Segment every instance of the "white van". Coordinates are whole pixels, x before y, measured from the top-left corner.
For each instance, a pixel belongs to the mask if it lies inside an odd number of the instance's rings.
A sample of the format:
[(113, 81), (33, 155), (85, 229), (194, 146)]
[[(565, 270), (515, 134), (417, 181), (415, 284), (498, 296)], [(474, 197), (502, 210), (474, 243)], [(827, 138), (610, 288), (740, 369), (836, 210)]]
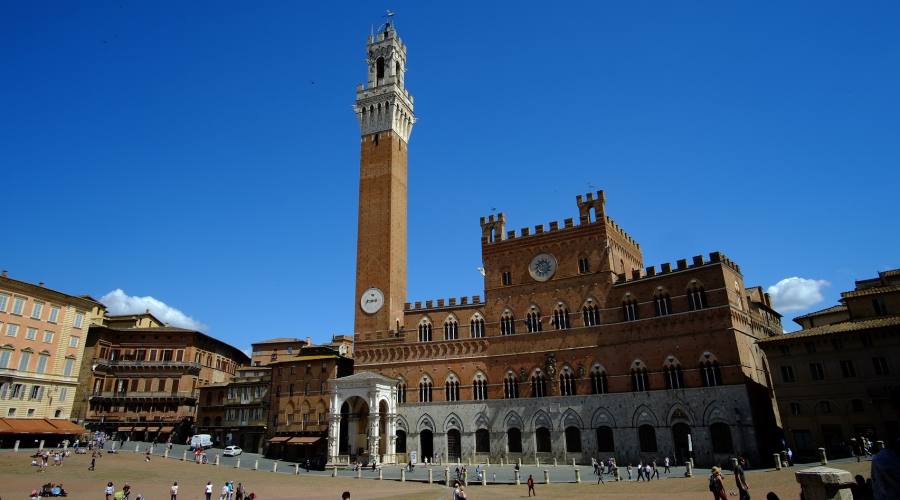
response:
[(190, 450), (203, 449), (207, 449), (213, 446), (213, 442), (210, 434), (199, 434), (191, 437), (190, 444)]

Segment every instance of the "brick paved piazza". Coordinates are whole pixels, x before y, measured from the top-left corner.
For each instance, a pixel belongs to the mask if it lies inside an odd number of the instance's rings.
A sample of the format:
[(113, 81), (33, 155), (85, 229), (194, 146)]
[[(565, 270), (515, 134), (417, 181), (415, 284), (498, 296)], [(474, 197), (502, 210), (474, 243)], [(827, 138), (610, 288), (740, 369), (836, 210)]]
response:
[[(127, 452), (116, 455), (106, 455), (98, 461), (96, 471), (88, 472), (89, 458), (85, 455), (71, 455), (61, 467), (49, 467), (45, 474), (30, 465), (29, 451), (0, 452), (0, 494), (4, 498), (17, 499), (28, 498), (29, 492), (47, 482), (62, 483), (72, 499), (102, 499), (105, 483), (112, 480), (118, 489), (126, 480), (132, 487), (132, 500), (140, 493), (148, 500), (168, 499), (168, 489), (173, 480), (180, 484), (179, 500), (203, 499), (203, 486), (210, 480), (215, 486), (214, 500), (225, 479), (243, 483), (262, 500), (307, 498), (312, 499), (339, 499), (342, 491), (349, 490), (353, 499), (397, 498), (402, 499), (451, 499), (451, 490), (442, 486), (385, 479), (381, 481), (373, 478), (357, 479), (352, 471), (342, 471), (337, 479), (323, 472), (296, 475), (280, 472), (286, 470), (293, 472), (293, 464), (279, 463), (279, 474), (261, 470), (235, 469), (231, 466), (198, 465), (155, 456), (150, 463), (144, 462), (143, 455)], [(581, 484), (541, 484), (542, 472), (536, 489), (539, 496), (559, 499), (592, 498), (636, 498), (695, 499), (708, 498), (706, 470), (691, 478), (674, 477), (648, 483), (620, 482), (597, 485), (595, 476), (583, 472)], [(764, 498), (767, 491), (776, 491), (782, 500), (799, 498), (799, 488), (794, 480), (792, 471), (750, 471), (748, 477), (753, 498)], [(486, 487), (472, 484), (467, 490), (469, 499), (486, 498), (525, 498), (526, 486), (490, 485)], [(869, 475), (870, 462), (857, 463), (841, 461), (830, 465), (858, 474)], [(554, 468), (548, 466), (551, 476), (570, 481), (574, 475), (571, 466)], [(400, 476), (397, 468), (385, 468), (385, 478)], [(436, 467), (434, 473), (435, 481), (444, 473)], [(499, 466), (493, 466), (488, 469), (488, 479)], [(537, 471), (527, 467), (522, 469), (526, 475)], [(733, 486), (732, 478), (727, 476), (727, 485)], [(414, 476), (420, 476), (421, 466)]]

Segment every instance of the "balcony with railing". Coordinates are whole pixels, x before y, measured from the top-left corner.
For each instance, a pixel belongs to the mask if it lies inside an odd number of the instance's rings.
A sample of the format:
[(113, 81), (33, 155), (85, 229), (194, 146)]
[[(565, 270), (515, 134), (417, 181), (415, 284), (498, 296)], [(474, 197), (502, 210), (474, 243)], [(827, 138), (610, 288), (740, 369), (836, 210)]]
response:
[(195, 374), (199, 373), (200, 369), (200, 364), (195, 362), (177, 361), (169, 360), (138, 360), (125, 358), (113, 360), (101, 358), (94, 358), (92, 362), (96, 370), (100, 369), (120, 371), (161, 370), (184, 372)]
[(189, 392), (171, 391), (146, 392), (142, 391), (95, 391), (90, 396), (90, 401), (101, 401), (105, 400), (112, 401), (154, 401), (181, 402), (191, 404), (196, 403), (197, 399), (196, 395)]

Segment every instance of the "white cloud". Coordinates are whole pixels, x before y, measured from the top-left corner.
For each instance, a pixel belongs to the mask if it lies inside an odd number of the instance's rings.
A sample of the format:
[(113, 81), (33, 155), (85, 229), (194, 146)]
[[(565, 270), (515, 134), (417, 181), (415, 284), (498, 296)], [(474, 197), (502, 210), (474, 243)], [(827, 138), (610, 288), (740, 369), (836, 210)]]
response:
[(823, 300), (822, 290), (831, 284), (828, 281), (803, 278), (799, 277), (788, 277), (767, 288), (775, 309), (784, 312), (807, 309)]
[(127, 295), (122, 289), (115, 289), (99, 299), (107, 308), (108, 312), (113, 315), (141, 314), (148, 310), (167, 325), (201, 331), (207, 331), (207, 325), (197, 321), (180, 310), (169, 305), (151, 296), (140, 297)]

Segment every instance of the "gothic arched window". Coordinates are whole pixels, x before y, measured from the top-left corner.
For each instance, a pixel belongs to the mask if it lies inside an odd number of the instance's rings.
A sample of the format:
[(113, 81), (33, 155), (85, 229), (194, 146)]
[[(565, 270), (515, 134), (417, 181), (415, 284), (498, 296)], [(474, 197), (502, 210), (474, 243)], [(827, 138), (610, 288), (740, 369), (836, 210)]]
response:
[(507, 309), (502, 315), (500, 321), (500, 325), (501, 335), (510, 335), (515, 334), (515, 322), (513, 314)]
[(532, 306), (528, 313), (527, 312), (525, 321), (527, 332), (531, 333), (538, 332), (542, 331), (542, 326), (541, 322), (540, 311), (536, 307)]
[(666, 383), (666, 389), (680, 389), (684, 388), (683, 371), (679, 362), (674, 357), (669, 357), (664, 367), (664, 376)]
[(451, 374), (447, 378), (445, 382), (445, 401), (459, 401), (459, 381), (455, 374)]
[(430, 379), (425, 375), (421, 380), (419, 384), (419, 402), (432, 402), (432, 389), (433, 385)]
[(509, 371), (506, 376), (504, 380), (504, 397), (508, 399), (519, 398), (518, 381), (515, 375), (512, 371)]
[(649, 379), (646, 367), (639, 361), (635, 361), (632, 366), (631, 372), (632, 382), (632, 392), (643, 392), (649, 390)]
[(583, 320), (584, 326), (589, 327), (598, 325), (600, 322), (600, 316), (598, 307), (594, 303), (592, 299), (588, 299), (584, 305), (582, 310), (583, 316)]
[(590, 374), (592, 394), (605, 394), (608, 392), (607, 375), (604, 369), (599, 365), (594, 365)]
[(406, 403), (406, 384), (405, 380), (401, 378), (398, 382), (396, 388), (397, 386), (398, 403)]
[(692, 281), (687, 290), (687, 294), (689, 307), (691, 311), (707, 308), (707, 300), (704, 288), (695, 281)]
[(426, 318), (421, 320), (418, 327), (418, 336), (420, 342), (428, 342), (432, 341), (432, 325), (430, 321)]
[(570, 328), (569, 312), (565, 305), (560, 303), (553, 311), (553, 316), (552, 320), (553, 324), (557, 330), (565, 330)]
[(701, 361), (700, 366), (701, 377), (704, 387), (712, 387), (722, 385), (722, 377), (719, 363), (714, 359), (712, 360), (707, 360)]
[(484, 325), (484, 320), (482, 316), (477, 312), (472, 318), (470, 322), (470, 332), (472, 338), (482, 338), (485, 336)]
[(560, 377), (560, 395), (565, 396), (572, 396), (577, 394), (576, 378), (570, 367), (566, 366), (561, 370)]
[(544, 374), (540, 370), (536, 370), (531, 378), (532, 393), (532, 397), (537, 398), (543, 397), (547, 394), (546, 385), (546, 380)]
[(444, 325), (444, 340), (458, 340), (458, 323), (454, 316), (450, 316), (445, 320)]
[(638, 302), (633, 298), (629, 294), (623, 302), (623, 312), (625, 321), (634, 321), (639, 319)]
[(656, 316), (663, 316), (668, 315), (672, 313), (672, 306), (671, 299), (670, 295), (666, 292), (664, 290), (660, 289), (654, 297), (654, 304), (655, 308)]
[(487, 381), (483, 373), (479, 372), (475, 375), (473, 382), (473, 400), (488, 400), (487, 391)]

